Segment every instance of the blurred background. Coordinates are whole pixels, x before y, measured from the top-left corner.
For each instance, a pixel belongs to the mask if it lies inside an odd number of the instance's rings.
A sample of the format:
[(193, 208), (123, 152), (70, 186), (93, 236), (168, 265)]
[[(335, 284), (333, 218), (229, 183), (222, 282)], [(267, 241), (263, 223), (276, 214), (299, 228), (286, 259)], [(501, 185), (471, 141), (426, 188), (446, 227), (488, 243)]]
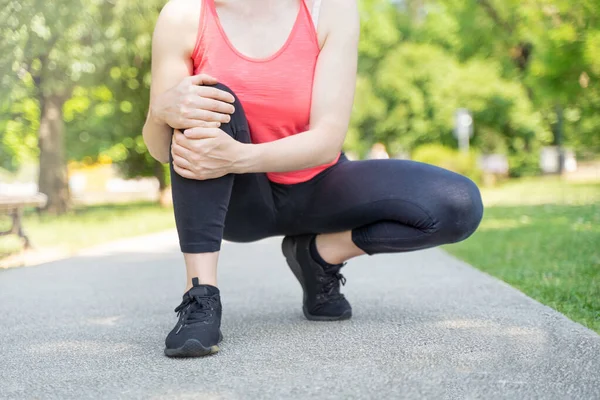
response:
[[(405, 158), (436, 164), (468, 176), (481, 185), (487, 209), (481, 228), (471, 239), (447, 250), (600, 332), (600, 113), (600, 2), (590, 0), (359, 0), (362, 24), (358, 78), (354, 109), (345, 149), (351, 158)], [(148, 105), (152, 30), (164, 0), (129, 1), (123, 0), (4, 0), (0, 12), (0, 212), (9, 215), (14, 208), (2, 207), (2, 198), (22, 199), (23, 225), (34, 247), (26, 251), (18, 235), (0, 236), (0, 265), (25, 265), (71, 254), (82, 248), (111, 240), (174, 228), (167, 170), (148, 155), (141, 134)], [(32, 207), (27, 199), (39, 192), (48, 195), (45, 207)], [(11, 220), (7, 216), (0, 223), (0, 231), (11, 229)]]

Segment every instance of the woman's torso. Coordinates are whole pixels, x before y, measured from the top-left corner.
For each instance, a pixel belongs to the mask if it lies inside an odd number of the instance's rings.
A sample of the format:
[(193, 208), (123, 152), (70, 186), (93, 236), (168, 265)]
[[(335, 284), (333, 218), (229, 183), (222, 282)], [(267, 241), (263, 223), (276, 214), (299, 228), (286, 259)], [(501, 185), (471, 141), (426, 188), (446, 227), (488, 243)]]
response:
[[(194, 74), (205, 73), (214, 77), (234, 91), (243, 105), (248, 122), (253, 143), (263, 143), (276, 140), (305, 131), (309, 128), (313, 81), (316, 63), (320, 51), (318, 39), (311, 15), (304, 0), (299, 0), (299, 8), (292, 28), (286, 41), (272, 54), (262, 58), (255, 58), (245, 55), (236, 48), (229, 39), (218, 15), (214, 0), (202, 0), (202, 5), (197, 42), (192, 55)], [(335, 163), (299, 171), (267, 174), (270, 180), (278, 183), (293, 184), (307, 181)]]

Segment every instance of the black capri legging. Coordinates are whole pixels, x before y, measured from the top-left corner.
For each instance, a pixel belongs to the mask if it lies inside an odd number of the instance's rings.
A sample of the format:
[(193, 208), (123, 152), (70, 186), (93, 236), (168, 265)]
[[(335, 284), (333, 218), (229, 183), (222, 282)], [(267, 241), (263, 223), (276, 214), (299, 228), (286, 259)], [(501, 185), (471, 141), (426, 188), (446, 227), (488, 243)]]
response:
[[(264, 173), (229, 175), (216, 179), (202, 181), (183, 178), (174, 171), (171, 163), (172, 189), (176, 222), (182, 253), (214, 252), (220, 250), (222, 238), (235, 242), (249, 242), (272, 236), (329, 233), (352, 230), (352, 241), (368, 254), (412, 251), (464, 240), (476, 230), (482, 218), (483, 208), (478, 187), (466, 177), (431, 165), (405, 160), (379, 160), (349, 161), (343, 154), (338, 163), (306, 182), (292, 185), (272, 183)], [(230, 123), (221, 125), (221, 129), (237, 140), (246, 143), (251, 142), (244, 110), (236, 96), (235, 110)], [(220, 83), (215, 86), (232, 93), (230, 89)]]

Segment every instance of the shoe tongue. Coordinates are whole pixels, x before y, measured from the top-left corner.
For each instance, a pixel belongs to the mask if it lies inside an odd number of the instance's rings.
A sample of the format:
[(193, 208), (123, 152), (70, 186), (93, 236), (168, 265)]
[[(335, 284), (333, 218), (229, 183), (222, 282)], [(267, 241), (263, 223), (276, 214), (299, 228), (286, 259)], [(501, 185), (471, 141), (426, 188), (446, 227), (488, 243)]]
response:
[(200, 285), (198, 282), (197, 278), (193, 278), (193, 287), (188, 291), (189, 295), (194, 296), (211, 296), (217, 294), (219, 294), (219, 289), (213, 286), (209, 285)]
[(323, 267), (324, 272), (328, 274), (333, 274), (339, 272), (344, 265), (345, 264), (334, 264), (336, 265), (330, 264), (329, 266)]

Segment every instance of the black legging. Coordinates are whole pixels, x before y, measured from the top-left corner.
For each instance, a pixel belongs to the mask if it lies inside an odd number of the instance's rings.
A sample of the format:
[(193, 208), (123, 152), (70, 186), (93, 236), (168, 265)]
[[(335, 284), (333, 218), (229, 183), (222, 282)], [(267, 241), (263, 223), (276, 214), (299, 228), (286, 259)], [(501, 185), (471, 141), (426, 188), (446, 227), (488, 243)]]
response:
[[(183, 178), (174, 171), (171, 162), (171, 179), (176, 222), (182, 253), (214, 252), (220, 250), (222, 238), (235, 242), (249, 242), (272, 236), (342, 232), (352, 230), (352, 241), (368, 254), (412, 251), (464, 240), (476, 230), (482, 217), (483, 208), (479, 191), (476, 185), (466, 177), (431, 165), (405, 160), (381, 160), (349, 161), (343, 154), (339, 162), (307, 182), (291, 185), (279, 184), (269, 181), (264, 173), (229, 175), (217, 179), (201, 181)], [(221, 129), (237, 140), (246, 143), (250, 142), (249, 130), (242, 106), (236, 96), (235, 110), (230, 123), (221, 125)], [(221, 83), (218, 88), (234, 93)]]

